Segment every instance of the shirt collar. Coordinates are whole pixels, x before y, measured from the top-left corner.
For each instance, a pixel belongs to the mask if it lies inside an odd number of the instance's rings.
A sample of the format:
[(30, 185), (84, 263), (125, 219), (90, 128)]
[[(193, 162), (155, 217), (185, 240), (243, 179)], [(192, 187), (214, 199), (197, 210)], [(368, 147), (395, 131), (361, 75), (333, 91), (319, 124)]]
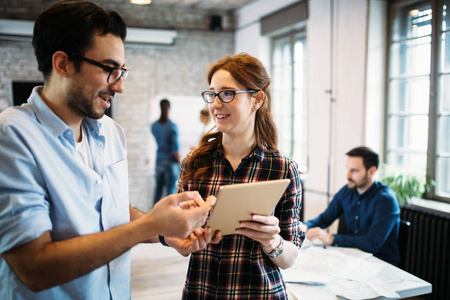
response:
[(100, 121), (104, 118), (98, 119), (94, 119), (87, 117), (85, 117), (83, 121), (83, 123), (86, 123), (90, 130), (99, 136), (102, 136), (103, 134), (102, 125), (102, 121)]
[[(376, 181), (374, 181), (372, 185), (362, 194), (361, 193), (360, 198), (364, 198), (370, 195), (376, 190), (378, 189)], [(355, 190), (357, 193), (356, 189)]]
[(36, 86), (33, 90), (31, 95), (27, 101), (31, 108), (34, 112), (39, 122), (51, 132), (52, 132), (54, 136), (58, 136), (62, 134), (68, 130), (71, 130), (68, 125), (61, 120), (47, 105), (43, 100), (40, 95), (43, 89), (43, 86)]

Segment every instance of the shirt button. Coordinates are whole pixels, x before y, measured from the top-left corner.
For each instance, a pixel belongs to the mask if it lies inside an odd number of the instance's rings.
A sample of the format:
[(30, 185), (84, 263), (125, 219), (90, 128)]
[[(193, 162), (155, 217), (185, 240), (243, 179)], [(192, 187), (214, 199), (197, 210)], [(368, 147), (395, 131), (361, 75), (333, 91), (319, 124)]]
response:
[(97, 179), (96, 183), (99, 184), (103, 183), (102, 182), (102, 180), (101, 179)]
[(359, 202), (358, 200), (357, 205), (360, 205), (360, 201)]
[(355, 216), (355, 220), (358, 220), (359, 218), (359, 216)]
[(354, 233), (357, 234), (358, 232), (358, 230), (354, 230)]

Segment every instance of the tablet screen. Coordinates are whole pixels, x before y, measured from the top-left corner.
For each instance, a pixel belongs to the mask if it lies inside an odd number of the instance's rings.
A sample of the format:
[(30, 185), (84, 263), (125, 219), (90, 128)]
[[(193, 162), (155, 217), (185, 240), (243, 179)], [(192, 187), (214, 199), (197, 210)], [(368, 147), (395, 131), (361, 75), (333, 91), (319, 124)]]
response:
[(213, 233), (217, 230), (221, 230), (223, 235), (234, 234), (236, 229), (240, 227), (240, 221), (251, 220), (252, 214), (265, 215), (270, 215), (283, 195), (290, 182), (289, 178), (288, 179), (275, 180), (247, 183), (236, 184), (221, 186), (217, 197), (217, 201), (212, 211), (209, 219), (207, 225), (211, 227)]

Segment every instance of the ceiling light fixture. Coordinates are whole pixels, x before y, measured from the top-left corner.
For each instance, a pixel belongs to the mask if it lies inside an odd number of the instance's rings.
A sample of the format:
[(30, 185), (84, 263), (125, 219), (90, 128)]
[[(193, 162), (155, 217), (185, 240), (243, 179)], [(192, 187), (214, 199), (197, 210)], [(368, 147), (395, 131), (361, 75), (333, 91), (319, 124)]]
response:
[(146, 5), (151, 3), (151, 0), (131, 0), (129, 1), (133, 4), (143, 5)]

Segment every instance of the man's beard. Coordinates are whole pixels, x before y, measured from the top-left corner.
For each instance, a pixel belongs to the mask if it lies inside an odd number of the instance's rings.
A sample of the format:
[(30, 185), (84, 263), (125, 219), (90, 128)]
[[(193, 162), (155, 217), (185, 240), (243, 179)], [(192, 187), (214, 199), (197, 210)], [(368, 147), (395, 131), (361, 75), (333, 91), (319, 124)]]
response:
[[(95, 111), (95, 98), (87, 96), (84, 92), (85, 90), (89, 95), (89, 91), (86, 91), (86, 88), (84, 88), (75, 84), (70, 86), (67, 93), (66, 98), (67, 103), (68, 107), (78, 114), (84, 117), (86, 116), (93, 119), (98, 119), (102, 118), (104, 114), (106, 109), (102, 111)], [(98, 96), (101, 94), (106, 94), (110, 95), (114, 93), (110, 92), (102, 91)]]
[(357, 189), (358, 188), (364, 187), (368, 184), (369, 180), (368, 174), (366, 172), (366, 174), (363, 178), (359, 183), (356, 183), (356, 182), (349, 179), (347, 180), (353, 184), (352, 188), (350, 185), (348, 182), (348, 187), (350, 188)]

